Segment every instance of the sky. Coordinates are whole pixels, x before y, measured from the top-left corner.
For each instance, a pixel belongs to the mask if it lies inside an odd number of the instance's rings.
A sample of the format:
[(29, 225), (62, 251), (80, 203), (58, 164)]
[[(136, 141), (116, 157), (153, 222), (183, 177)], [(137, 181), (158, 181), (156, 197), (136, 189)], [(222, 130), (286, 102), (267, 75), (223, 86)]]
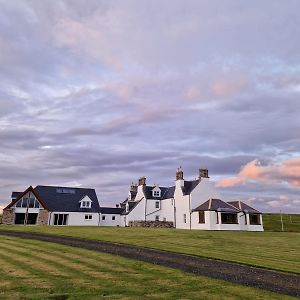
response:
[(0, 207), (9, 203), (11, 191), (23, 191), (30, 185), (57, 185), (95, 188), (101, 205), (113, 205), (125, 200), (131, 182), (137, 182), (140, 176), (146, 176), (147, 184), (174, 185), (176, 168), (183, 166), (185, 180), (196, 179), (200, 167), (208, 168), (211, 179), (225, 201), (241, 200), (265, 212), (300, 213), (300, 0), (256, 0), (250, 1), (228, 0), (179, 0), (114, 0), (104, 1), (0, 0)]

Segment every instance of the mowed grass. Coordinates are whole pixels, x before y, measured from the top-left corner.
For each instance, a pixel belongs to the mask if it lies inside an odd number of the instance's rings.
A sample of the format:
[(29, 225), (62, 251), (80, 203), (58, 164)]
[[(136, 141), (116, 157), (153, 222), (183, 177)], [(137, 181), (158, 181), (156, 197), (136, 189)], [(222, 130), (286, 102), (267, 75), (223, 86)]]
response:
[(0, 250), (0, 274), (1, 278), (0, 285), (0, 299), (119, 299), (255, 299), (293, 299), (290, 297), (252, 288), (237, 285), (218, 280), (202, 277), (163, 267), (88, 250), (80, 249), (52, 243), (8, 237), (1, 237)]
[(262, 232), (239, 232), (227, 231), (223, 232), (217, 231), (180, 230), (176, 229), (152, 228), (90, 227), (77, 227), (37, 226), (5, 226), (1, 225), (0, 230), (5, 229), (21, 231), (27, 231), (78, 237), (140, 246), (193, 255), (206, 257), (241, 263), (277, 270), (300, 274), (300, 233)]
[(281, 215), (279, 214), (264, 214), (263, 217), (264, 229), (267, 231), (282, 231), (282, 224), (283, 222), (283, 231), (286, 232), (300, 232), (300, 214), (282, 214), (282, 222), (281, 221)]

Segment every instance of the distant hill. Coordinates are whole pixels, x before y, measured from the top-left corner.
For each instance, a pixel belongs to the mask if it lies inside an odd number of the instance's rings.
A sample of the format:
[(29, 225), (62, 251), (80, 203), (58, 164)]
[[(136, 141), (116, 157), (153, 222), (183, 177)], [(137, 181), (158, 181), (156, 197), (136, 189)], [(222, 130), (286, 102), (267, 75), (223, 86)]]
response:
[[(282, 214), (283, 223), (283, 227), (284, 231), (289, 232), (300, 232), (300, 214)], [(281, 215), (279, 214), (273, 214), (269, 213), (271, 214), (263, 214), (263, 222), (265, 231), (282, 231), (281, 219)]]

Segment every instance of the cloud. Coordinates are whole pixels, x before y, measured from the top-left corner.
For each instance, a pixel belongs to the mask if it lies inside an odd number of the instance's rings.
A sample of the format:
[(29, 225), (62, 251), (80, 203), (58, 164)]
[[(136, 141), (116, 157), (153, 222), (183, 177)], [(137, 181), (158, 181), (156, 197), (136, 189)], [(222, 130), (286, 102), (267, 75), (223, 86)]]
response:
[(257, 159), (250, 162), (243, 166), (240, 171), (236, 177), (224, 179), (220, 180), (217, 184), (218, 187), (229, 187), (237, 185), (245, 184), (250, 181), (255, 181), (267, 184), (274, 183), (283, 183), (285, 182), (294, 187), (300, 187), (300, 159), (298, 156), (297, 158), (289, 159), (276, 164), (272, 164), (264, 166)]
[[(65, 184), (76, 183), (96, 188), (100, 198), (112, 203), (120, 201), (127, 193), (128, 184), (143, 174), (149, 181), (170, 185), (174, 183), (174, 172), (179, 165), (183, 165), (186, 179), (195, 177), (200, 166), (208, 166), (212, 181), (224, 179), (222, 192), (227, 200), (255, 198), (254, 204), (263, 209), (271, 208), (267, 201), (280, 201), (295, 205), (296, 193), (299, 180), (295, 161), (288, 162), (299, 156), (299, 115), (300, 43), (298, 38), (300, 22), (297, 12), (300, 8), (299, 1), (256, 1), (245, 4), (241, 1), (230, 1), (225, 5), (207, 1), (143, 1), (137, 0), (96, 1), (31, 0), (27, 1), (0, 1), (0, 197), (3, 204), (8, 202), (12, 190), (23, 190), (30, 184)], [(279, 200), (281, 194), (287, 196), (288, 200)], [(253, 163), (257, 157), (263, 163)]]

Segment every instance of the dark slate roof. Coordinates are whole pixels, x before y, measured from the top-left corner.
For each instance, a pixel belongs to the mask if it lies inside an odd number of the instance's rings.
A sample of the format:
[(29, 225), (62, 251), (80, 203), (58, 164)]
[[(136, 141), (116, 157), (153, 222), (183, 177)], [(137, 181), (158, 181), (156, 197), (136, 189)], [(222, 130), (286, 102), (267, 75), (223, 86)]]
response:
[[(73, 212), (99, 212), (100, 210), (98, 201), (97, 196), (94, 189), (82, 188), (63, 187), (55, 186), (38, 186), (33, 189), (37, 194), (44, 202), (46, 204), (50, 211)], [(78, 202), (86, 196), (88, 196), (92, 201), (91, 208), (80, 208), (80, 203)], [(58, 193), (57, 191), (58, 189), (66, 191), (67, 190), (72, 190), (72, 193)]]
[(163, 187), (159, 186), (159, 187), (161, 191), (161, 196), (159, 197), (153, 197), (152, 190), (156, 187), (154, 186), (145, 186), (145, 195), (147, 199), (151, 199), (160, 200), (168, 199), (174, 197), (175, 187), (176, 186), (168, 187)]
[(134, 200), (137, 194), (138, 193), (134, 191), (130, 191), (131, 196), (131, 200)]
[(109, 207), (100, 207), (100, 212), (103, 214), (120, 214), (122, 213), (124, 209), (123, 208)]
[(139, 201), (128, 201), (129, 209), (127, 213), (126, 210), (126, 206), (125, 204), (123, 210), (122, 214), (125, 215), (129, 214), (137, 205), (137, 204), (141, 202)]
[(261, 213), (261, 212), (257, 210), (252, 207), (241, 201), (232, 201), (228, 202), (228, 203), (244, 212), (253, 213)]
[(189, 195), (199, 183), (200, 181), (198, 178), (197, 180), (189, 181), (184, 181), (184, 186), (182, 186), (182, 190), (184, 195)]
[(15, 199), (23, 192), (12, 192), (11, 199)]
[(209, 200), (205, 202), (193, 210), (194, 211), (212, 211), (231, 212), (236, 213), (240, 211), (240, 210), (229, 204), (220, 199), (209, 199)]

